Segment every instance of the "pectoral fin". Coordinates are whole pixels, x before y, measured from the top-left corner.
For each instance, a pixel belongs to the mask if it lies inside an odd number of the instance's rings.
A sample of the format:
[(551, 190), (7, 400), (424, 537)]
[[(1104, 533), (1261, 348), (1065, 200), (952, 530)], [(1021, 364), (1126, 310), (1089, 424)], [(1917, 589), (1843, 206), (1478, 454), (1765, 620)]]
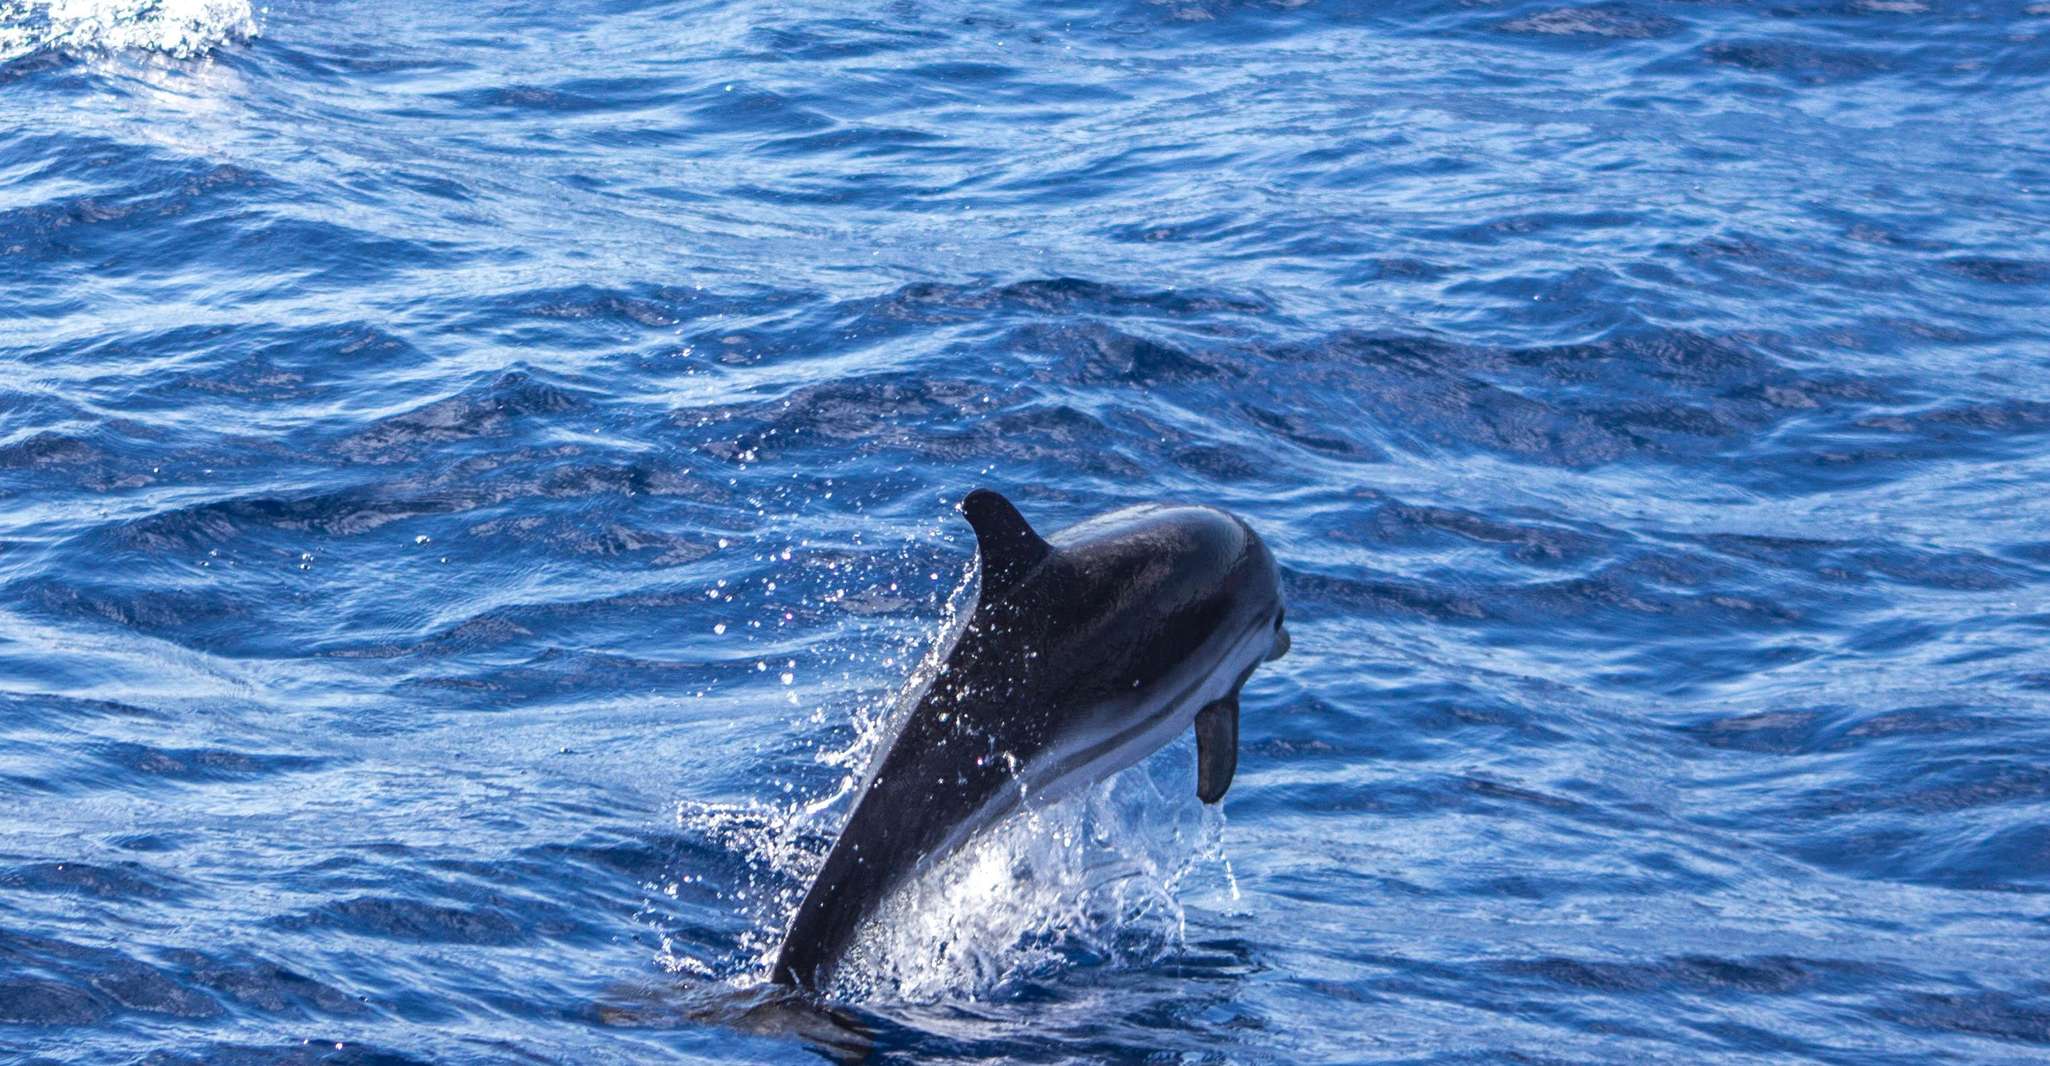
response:
[(1209, 704), (1199, 711), (1195, 719), (1198, 771), (1198, 798), (1206, 804), (1214, 804), (1224, 796), (1234, 776), (1237, 752), (1239, 710), (1236, 694)]

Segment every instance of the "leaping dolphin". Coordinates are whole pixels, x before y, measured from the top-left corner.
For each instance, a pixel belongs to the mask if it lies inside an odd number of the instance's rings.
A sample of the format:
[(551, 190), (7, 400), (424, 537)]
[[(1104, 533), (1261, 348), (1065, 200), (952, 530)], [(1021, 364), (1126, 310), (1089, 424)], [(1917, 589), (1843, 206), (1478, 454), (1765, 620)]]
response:
[(943, 636), (929, 663), (899, 697), (895, 735), (871, 769), (848, 821), (792, 920), (772, 973), (775, 983), (824, 990), (864, 919), (895, 889), (961, 846), (976, 833), (1026, 806), (1050, 802), (1139, 762), (1193, 724), (1197, 736), (1198, 796), (1205, 804), (1220, 801), (1235, 774), (1239, 691), (1257, 664), (1284, 655), (1289, 646), (1275, 558), (1249, 526), (1228, 512), (1204, 506), (1143, 505), (1106, 513), (1043, 539), (1003, 495), (978, 488), (960, 505), (977, 538), (981, 588), (966, 621)]

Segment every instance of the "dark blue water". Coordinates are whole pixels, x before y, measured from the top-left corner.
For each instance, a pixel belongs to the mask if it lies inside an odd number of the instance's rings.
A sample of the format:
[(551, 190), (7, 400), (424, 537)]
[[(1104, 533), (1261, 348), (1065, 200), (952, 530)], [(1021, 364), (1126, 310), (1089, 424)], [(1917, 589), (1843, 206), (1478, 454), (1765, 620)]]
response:
[[(2050, 5), (1962, 0), (1169, 2), (799, 4), (8, 0), (0, 5), (0, 1060), (153, 1063), (803, 1061), (850, 1041), (884, 1061), (2022, 1063), (2050, 1057)], [(1046, 529), (1143, 499), (1205, 500), (1245, 515), (1282, 559), (1295, 650), (1248, 685), (1238, 779), (1219, 814), (1196, 803), (1187, 741), (1081, 799), (1011, 827), (904, 898), (839, 991), (840, 1023), (752, 1008), (783, 920), (835, 828), (884, 708), (964, 584), (972, 541), (952, 504), (978, 483), (1002, 488)]]

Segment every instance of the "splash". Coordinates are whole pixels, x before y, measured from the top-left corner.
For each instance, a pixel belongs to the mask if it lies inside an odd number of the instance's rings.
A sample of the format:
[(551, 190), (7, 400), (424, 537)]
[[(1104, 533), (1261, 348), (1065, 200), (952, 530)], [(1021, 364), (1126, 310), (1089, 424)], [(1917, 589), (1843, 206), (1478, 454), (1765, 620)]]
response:
[[(865, 925), (835, 979), (834, 998), (844, 1002), (899, 1001), (917, 1003), (1000, 997), (1006, 988), (1075, 966), (1143, 966), (1181, 948), (1187, 926), (1181, 897), (1192, 876), (1210, 872), (1230, 878), (1222, 847), (1223, 816), (1195, 801), (1192, 774), (1165, 767), (1193, 765), (1193, 757), (1176, 744), (1171, 755), (1142, 764), (1054, 805), (1030, 811), (999, 825), (893, 895)], [(744, 914), (748, 928), (728, 958), (701, 957), (673, 937), (663, 936), (656, 961), (669, 972), (691, 980), (723, 979), (742, 989), (765, 983), (790, 914), (833, 839), (818, 824), (817, 808), (830, 800), (806, 805), (684, 803), (676, 811), (679, 826), (741, 860), (745, 872), (717, 892)]]
[(221, 43), (253, 37), (259, 32), (256, 11), (247, 0), (0, 0), (0, 63), (47, 51), (81, 54), (100, 54), (128, 50), (153, 52), (181, 59), (200, 57)]
[(1003, 823), (894, 895), (867, 924), (836, 978), (834, 994), (847, 1001), (890, 999), (921, 1003), (1002, 996), (1006, 989), (1078, 966), (1141, 967), (1178, 950), (1185, 943), (1186, 917), (1181, 898), (1184, 883), (1219, 854), (1222, 822), (1193, 800), (1193, 782), (1178, 790), (1151, 770), (1151, 761), (1101, 783), (1087, 792)]

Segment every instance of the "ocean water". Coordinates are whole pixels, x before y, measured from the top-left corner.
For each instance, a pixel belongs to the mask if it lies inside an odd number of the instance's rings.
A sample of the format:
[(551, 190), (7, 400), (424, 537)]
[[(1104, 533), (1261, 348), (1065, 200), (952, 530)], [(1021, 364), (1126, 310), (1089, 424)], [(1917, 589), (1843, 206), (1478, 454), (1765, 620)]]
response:
[[(2050, 5), (2023, 0), (1433, 0), (431, 4), (411, 0), (5, 0), (0, 3), (0, 1062), (796, 1062), (2023, 1063), (2050, 1058)], [(1295, 650), (1247, 686), (1238, 779), (1218, 811), (1198, 804), (1187, 740), (1070, 803), (1010, 824), (894, 901), (826, 1005), (784, 1003), (761, 986), (781, 925), (845, 811), (889, 698), (972, 587), (970, 537), (953, 504), (977, 484), (1005, 490), (1045, 529), (1139, 500), (1203, 500), (1243, 514), (1281, 558)]]

